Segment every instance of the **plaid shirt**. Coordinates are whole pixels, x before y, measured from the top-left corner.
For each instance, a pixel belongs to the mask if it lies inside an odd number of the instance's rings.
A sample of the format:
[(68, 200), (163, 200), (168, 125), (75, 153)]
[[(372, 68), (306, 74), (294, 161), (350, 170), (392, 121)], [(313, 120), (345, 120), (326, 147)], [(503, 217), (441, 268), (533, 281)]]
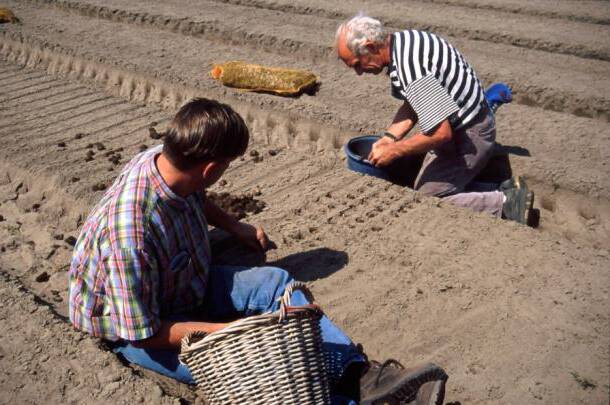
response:
[(203, 211), (204, 191), (182, 198), (173, 193), (156, 169), (155, 158), (162, 148), (156, 147), (138, 155), (130, 161), (90, 214), (76, 244), (70, 268), (70, 281), (69, 315), (74, 326), (95, 336), (111, 340), (125, 339), (131, 341), (148, 338), (157, 332), (161, 320), (168, 315), (188, 312), (202, 304), (207, 285), (210, 257), (207, 224)]

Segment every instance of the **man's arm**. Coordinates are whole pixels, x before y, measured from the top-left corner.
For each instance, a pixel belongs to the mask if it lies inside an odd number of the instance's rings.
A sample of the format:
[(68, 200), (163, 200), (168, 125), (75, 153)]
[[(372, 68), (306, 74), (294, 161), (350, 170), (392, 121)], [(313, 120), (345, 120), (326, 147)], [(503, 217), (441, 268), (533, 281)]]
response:
[(425, 153), (442, 145), (448, 142), (452, 139), (453, 132), (449, 121), (445, 118), (435, 129), (431, 134), (427, 135), (422, 133), (418, 133), (409, 138), (400, 140), (396, 142), (379, 144), (374, 144), (368, 159), (374, 166), (385, 166), (389, 164), (393, 161), (403, 156), (421, 154)]
[(182, 338), (192, 332), (200, 331), (207, 333), (211, 333), (222, 329), (228, 325), (228, 323), (189, 322), (179, 322), (161, 321), (161, 325), (156, 334), (149, 338), (130, 342), (135, 347), (147, 349), (176, 349), (180, 348)]
[(397, 111), (391, 125), (388, 127), (387, 131), (393, 134), (396, 138), (400, 139), (404, 137), (413, 127), (417, 122), (417, 116), (412, 108), (409, 103), (405, 102), (403, 104)]

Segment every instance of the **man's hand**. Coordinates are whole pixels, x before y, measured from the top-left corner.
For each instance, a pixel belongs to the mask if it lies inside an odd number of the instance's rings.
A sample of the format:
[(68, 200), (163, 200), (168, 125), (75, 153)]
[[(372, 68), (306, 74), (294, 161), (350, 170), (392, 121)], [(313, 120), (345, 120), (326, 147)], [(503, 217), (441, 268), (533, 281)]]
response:
[[(392, 162), (400, 157), (401, 157), (401, 153), (396, 142), (387, 137), (382, 138), (374, 144), (370, 153), (368, 157), (368, 161), (373, 165), (377, 167), (381, 167), (389, 165)], [(389, 140), (389, 142), (384, 140), (384, 138)]]
[(240, 222), (233, 232), (234, 235), (243, 243), (254, 250), (265, 252), (265, 251), (277, 248), (276, 244), (268, 238), (262, 227), (248, 224)]
[(387, 136), (382, 136), (379, 140), (374, 143), (377, 144), (382, 145), (387, 144), (391, 144), (395, 142), (394, 140)]

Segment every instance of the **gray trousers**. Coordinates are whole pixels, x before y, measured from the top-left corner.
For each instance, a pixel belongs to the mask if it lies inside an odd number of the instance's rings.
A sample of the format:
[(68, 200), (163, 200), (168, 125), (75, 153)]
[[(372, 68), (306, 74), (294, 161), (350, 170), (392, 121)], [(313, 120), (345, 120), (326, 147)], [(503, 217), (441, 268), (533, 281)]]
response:
[(487, 212), (501, 218), (504, 194), (499, 191), (493, 191), (497, 186), (484, 183), (477, 183), (472, 181), (486, 165), (493, 154), (496, 134), (494, 113), (485, 105), (477, 116), (468, 124), (466, 129), (461, 129), (454, 131), (452, 140), (439, 148), (429, 152), (425, 157), (422, 167), (416, 179), (414, 188), (426, 195), (439, 197), (456, 205), (469, 208), (479, 212)]

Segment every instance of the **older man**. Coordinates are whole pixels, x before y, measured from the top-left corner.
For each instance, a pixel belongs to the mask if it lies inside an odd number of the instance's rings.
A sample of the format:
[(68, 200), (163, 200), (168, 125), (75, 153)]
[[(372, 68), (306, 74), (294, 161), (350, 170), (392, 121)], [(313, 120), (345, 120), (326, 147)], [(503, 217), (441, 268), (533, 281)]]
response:
[[(414, 188), (427, 195), (441, 197), (457, 205), (489, 213), (526, 224), (530, 222), (534, 196), (520, 177), (501, 184), (500, 189), (489, 191), (489, 185), (478, 185), (472, 181), (487, 164), (493, 153), (496, 133), (494, 115), (486, 102), (480, 82), (474, 71), (457, 49), (437, 35), (422, 31), (410, 30), (388, 34), (378, 20), (360, 14), (338, 27), (336, 38), (336, 45), (339, 58), (359, 75), (363, 73), (379, 74), (387, 67), (391, 83), (391, 95), (403, 102), (381, 140), (373, 145), (369, 160), (375, 166), (385, 166), (402, 156), (426, 154), (423, 165), (416, 179)], [(404, 137), (418, 122), (420, 131), (409, 137)]]

